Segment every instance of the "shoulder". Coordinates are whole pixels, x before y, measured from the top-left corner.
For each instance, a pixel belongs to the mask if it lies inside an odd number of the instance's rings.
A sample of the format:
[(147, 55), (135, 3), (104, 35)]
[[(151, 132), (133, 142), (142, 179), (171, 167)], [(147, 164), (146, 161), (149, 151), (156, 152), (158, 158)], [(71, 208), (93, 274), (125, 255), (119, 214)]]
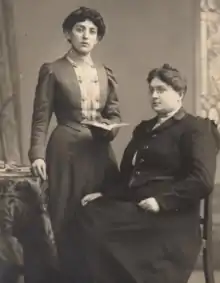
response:
[(211, 128), (215, 128), (218, 126), (213, 122), (215, 121), (208, 119), (210, 118), (205, 118), (198, 116), (193, 115), (191, 114), (187, 114), (187, 116), (184, 122), (185, 127), (190, 131), (199, 131), (204, 132), (208, 131), (209, 132)]
[(103, 65), (103, 66), (108, 78), (110, 81), (111, 82), (115, 85), (119, 85), (118, 84), (115, 74), (114, 74), (112, 69), (104, 64)]
[(208, 118), (204, 118), (197, 116), (196, 118), (199, 125), (201, 131), (211, 138), (214, 142), (218, 151), (220, 148), (220, 134), (218, 129), (218, 125), (215, 122), (215, 121)]
[(42, 76), (49, 74), (53, 72), (52, 69), (51, 63), (46, 62), (44, 63), (40, 66), (39, 73), (39, 75)]
[(59, 58), (55, 60), (50, 62), (44, 62), (40, 67), (40, 74), (45, 74), (49, 73), (50, 74), (54, 73), (55, 70), (61, 68), (62, 65), (63, 67), (64, 62), (64, 58)]
[(191, 136), (196, 136), (210, 141), (210, 145), (213, 143), (216, 147), (218, 150), (220, 147), (220, 135), (218, 130), (217, 125), (214, 121), (208, 118), (204, 118), (199, 116), (196, 116), (188, 114), (188, 116), (185, 122), (185, 127), (186, 125), (185, 131), (189, 133), (190, 133)]

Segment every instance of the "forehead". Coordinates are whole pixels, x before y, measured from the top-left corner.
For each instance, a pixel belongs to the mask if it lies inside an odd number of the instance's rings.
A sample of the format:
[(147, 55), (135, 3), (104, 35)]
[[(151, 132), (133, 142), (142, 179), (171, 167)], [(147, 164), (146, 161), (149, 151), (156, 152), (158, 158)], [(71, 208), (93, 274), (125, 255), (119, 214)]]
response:
[(87, 28), (91, 29), (89, 28), (97, 29), (97, 26), (90, 20), (86, 19), (86, 20), (79, 22), (78, 21), (75, 25), (75, 27), (81, 27)]
[(157, 77), (155, 77), (155, 79), (154, 77), (150, 83), (150, 86), (153, 87), (160, 87), (158, 86), (167, 88), (171, 87)]

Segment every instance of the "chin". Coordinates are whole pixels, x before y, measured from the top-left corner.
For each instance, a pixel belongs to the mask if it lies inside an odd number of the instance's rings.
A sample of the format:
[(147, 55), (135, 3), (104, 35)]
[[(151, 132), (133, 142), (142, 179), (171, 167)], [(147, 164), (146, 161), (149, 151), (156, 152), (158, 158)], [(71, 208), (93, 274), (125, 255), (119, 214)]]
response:
[(152, 106), (152, 108), (155, 112), (159, 112), (159, 114), (162, 110), (160, 107), (156, 106)]
[(82, 55), (86, 55), (90, 53), (92, 51), (90, 49), (86, 48), (80, 48), (79, 50), (78, 48), (78, 53)]

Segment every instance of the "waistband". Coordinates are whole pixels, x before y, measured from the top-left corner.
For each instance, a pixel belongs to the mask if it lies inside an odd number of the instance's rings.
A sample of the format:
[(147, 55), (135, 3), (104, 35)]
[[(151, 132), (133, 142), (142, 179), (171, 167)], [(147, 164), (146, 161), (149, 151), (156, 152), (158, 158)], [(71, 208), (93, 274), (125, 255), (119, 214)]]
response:
[(174, 180), (175, 179), (174, 176), (151, 176), (153, 177), (148, 177), (147, 179), (148, 181), (159, 180)]
[(87, 125), (80, 123), (82, 122), (76, 121), (58, 121), (58, 126), (66, 126), (72, 128), (76, 130), (80, 130), (84, 128), (88, 128)]
[(150, 176), (149, 173), (141, 172), (137, 171), (131, 178), (129, 183), (129, 187), (139, 187), (148, 183), (148, 182), (155, 181), (171, 181), (177, 179), (173, 176), (165, 175), (158, 175)]

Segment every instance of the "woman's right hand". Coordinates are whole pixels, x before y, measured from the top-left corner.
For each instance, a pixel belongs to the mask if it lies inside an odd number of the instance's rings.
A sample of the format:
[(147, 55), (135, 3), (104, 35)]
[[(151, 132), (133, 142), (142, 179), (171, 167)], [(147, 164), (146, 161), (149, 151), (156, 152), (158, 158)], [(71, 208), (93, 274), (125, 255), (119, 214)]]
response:
[(32, 167), (32, 171), (34, 175), (34, 176), (39, 177), (43, 180), (46, 180), (47, 179), (46, 168), (46, 164), (44, 160), (42, 159), (37, 159), (35, 160), (34, 160), (31, 166)]
[(88, 203), (98, 198), (102, 197), (102, 193), (98, 192), (94, 193), (91, 193), (84, 196), (81, 201), (82, 206), (86, 206)]

